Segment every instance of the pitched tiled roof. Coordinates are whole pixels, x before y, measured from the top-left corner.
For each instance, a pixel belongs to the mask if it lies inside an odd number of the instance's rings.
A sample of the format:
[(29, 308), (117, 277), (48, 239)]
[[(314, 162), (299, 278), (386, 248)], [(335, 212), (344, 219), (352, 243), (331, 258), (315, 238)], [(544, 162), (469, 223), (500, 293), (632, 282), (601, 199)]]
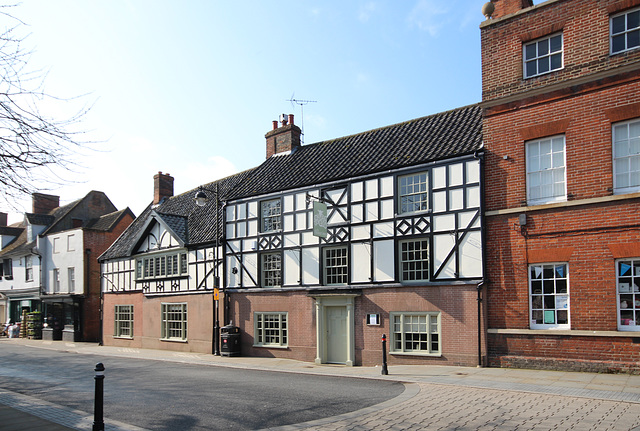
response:
[(154, 211), (164, 220), (187, 245), (210, 243), (222, 238), (224, 208), (215, 201), (216, 189), (221, 202), (236, 199), (379, 172), (473, 153), (482, 148), (482, 111), (478, 104), (350, 136), (300, 147), (289, 154), (279, 154), (271, 157), (256, 168), (201, 186), (210, 199), (204, 207), (197, 207), (193, 201), (198, 188), (166, 199), (154, 208), (150, 206), (133, 222), (110, 248), (100, 257), (101, 261), (114, 258), (127, 257), (141, 237), (149, 219)]
[[(210, 199), (202, 208), (195, 205), (194, 197), (198, 189), (194, 189), (181, 194), (165, 199), (154, 208), (150, 205), (134, 221), (100, 258), (100, 260), (110, 259), (128, 256), (131, 249), (135, 246), (147, 225), (147, 221), (155, 211), (167, 225), (188, 245), (214, 242), (216, 237), (220, 238), (223, 231), (223, 213), (224, 209), (221, 203), (227, 199), (235, 186), (254, 171), (249, 170), (201, 186)], [(220, 199), (215, 199), (216, 190)]]
[(472, 105), (438, 114), (428, 116), (350, 136), (299, 147), (290, 154), (272, 156), (254, 170), (253, 174), (234, 191), (235, 198), (252, 196), (379, 172), (472, 153), (482, 147), (482, 111), (479, 105)]
[(31, 225), (42, 226), (49, 226), (56, 218), (52, 215), (44, 214), (26, 213), (25, 216), (27, 220)]
[(90, 220), (87, 224), (86, 228), (88, 229), (102, 231), (109, 231), (113, 229), (118, 222), (125, 214), (130, 213), (133, 219), (135, 217), (131, 210), (127, 207), (128, 208), (108, 214), (102, 216), (96, 219)]

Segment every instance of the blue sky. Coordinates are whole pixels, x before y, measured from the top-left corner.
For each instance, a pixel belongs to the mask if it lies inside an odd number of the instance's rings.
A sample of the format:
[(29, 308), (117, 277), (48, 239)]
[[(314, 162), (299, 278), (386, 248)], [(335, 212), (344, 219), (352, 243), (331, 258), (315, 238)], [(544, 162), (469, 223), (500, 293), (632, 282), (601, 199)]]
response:
[[(81, 125), (96, 148), (76, 160), (83, 168), (64, 175), (72, 184), (51, 189), (49, 184), (42, 184), (42, 192), (60, 195), (62, 205), (79, 198), (92, 190), (103, 190), (119, 209), (129, 206), (137, 216), (152, 199), (154, 174), (161, 170), (175, 176), (175, 194), (260, 164), (265, 158), (265, 136), (280, 113), (294, 113), (296, 125), (303, 125), (305, 144), (346, 136), (481, 101), (480, 24), (484, 18), (480, 12), (483, 2), (466, 0), (366, 1), (255, 1), (29, 0), (14, 8), (12, 13), (27, 24), (25, 45), (34, 51), (29, 66), (47, 71), (46, 92), (62, 98), (80, 97), (54, 109), (53, 113), (63, 115), (88, 103), (93, 106)], [(305, 105), (302, 119), (300, 106), (287, 101), (292, 98), (317, 101)], [(30, 212), (30, 196), (20, 203)], [(20, 216), (8, 208), (10, 222)]]

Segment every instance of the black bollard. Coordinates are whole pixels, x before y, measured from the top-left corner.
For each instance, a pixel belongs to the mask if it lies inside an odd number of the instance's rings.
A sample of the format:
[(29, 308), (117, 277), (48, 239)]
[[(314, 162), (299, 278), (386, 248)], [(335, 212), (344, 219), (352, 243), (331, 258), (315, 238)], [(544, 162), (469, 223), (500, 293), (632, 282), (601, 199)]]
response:
[(387, 363), (386, 350), (386, 336), (384, 333), (382, 336), (382, 343), (383, 363), (381, 373), (383, 375), (388, 375)]
[(95, 393), (94, 414), (93, 431), (104, 431), (103, 408), (103, 390), (104, 372), (105, 368), (102, 363), (98, 363), (95, 368)]

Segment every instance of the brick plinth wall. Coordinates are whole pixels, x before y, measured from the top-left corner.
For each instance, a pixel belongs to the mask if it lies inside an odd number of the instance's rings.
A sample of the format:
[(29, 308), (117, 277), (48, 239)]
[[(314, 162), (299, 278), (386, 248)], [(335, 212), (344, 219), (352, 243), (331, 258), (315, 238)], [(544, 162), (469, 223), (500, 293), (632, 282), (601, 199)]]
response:
[[(391, 346), (389, 312), (408, 312), (441, 311), (441, 356), (401, 355), (387, 354), (389, 365), (416, 364), (476, 366), (478, 362), (478, 338), (477, 293), (475, 285), (458, 286), (399, 287), (395, 288), (365, 288), (354, 300), (355, 365), (372, 366), (382, 364), (381, 335), (387, 334), (387, 351)], [(311, 292), (300, 290), (273, 292), (266, 290), (231, 295), (230, 304), (231, 314), (230, 319), (241, 328), (242, 354), (249, 356), (285, 358), (313, 362), (316, 357), (316, 315), (315, 302)], [(288, 312), (288, 346), (284, 348), (254, 347), (254, 312)], [(366, 325), (366, 314), (380, 313), (381, 325)]]

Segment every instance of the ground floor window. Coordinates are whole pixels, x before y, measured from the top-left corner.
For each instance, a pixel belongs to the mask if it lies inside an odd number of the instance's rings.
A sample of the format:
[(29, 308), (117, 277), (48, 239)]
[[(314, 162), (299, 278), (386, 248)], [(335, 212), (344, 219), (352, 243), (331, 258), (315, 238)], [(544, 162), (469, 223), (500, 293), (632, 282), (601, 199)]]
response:
[(411, 313), (390, 313), (390, 317), (392, 328), (390, 349), (392, 353), (403, 353), (429, 355), (439, 355), (441, 351), (440, 328), (440, 312), (413, 312)]
[(569, 314), (569, 281), (568, 266), (565, 262), (556, 264), (546, 264), (530, 265), (529, 270), (530, 298), (531, 312), (531, 329), (547, 329), (551, 328), (566, 329), (570, 329)]
[(187, 303), (162, 303), (162, 319), (161, 338), (167, 340), (187, 340)]
[(279, 312), (277, 313), (254, 313), (254, 323), (255, 329), (254, 340), (254, 344), (258, 346), (267, 346), (286, 347), (288, 342), (287, 312)]
[(133, 305), (115, 305), (115, 320), (114, 337), (133, 338)]
[(627, 259), (617, 261), (617, 288), (619, 316), (618, 321), (620, 330), (636, 331), (640, 330), (640, 259)]

